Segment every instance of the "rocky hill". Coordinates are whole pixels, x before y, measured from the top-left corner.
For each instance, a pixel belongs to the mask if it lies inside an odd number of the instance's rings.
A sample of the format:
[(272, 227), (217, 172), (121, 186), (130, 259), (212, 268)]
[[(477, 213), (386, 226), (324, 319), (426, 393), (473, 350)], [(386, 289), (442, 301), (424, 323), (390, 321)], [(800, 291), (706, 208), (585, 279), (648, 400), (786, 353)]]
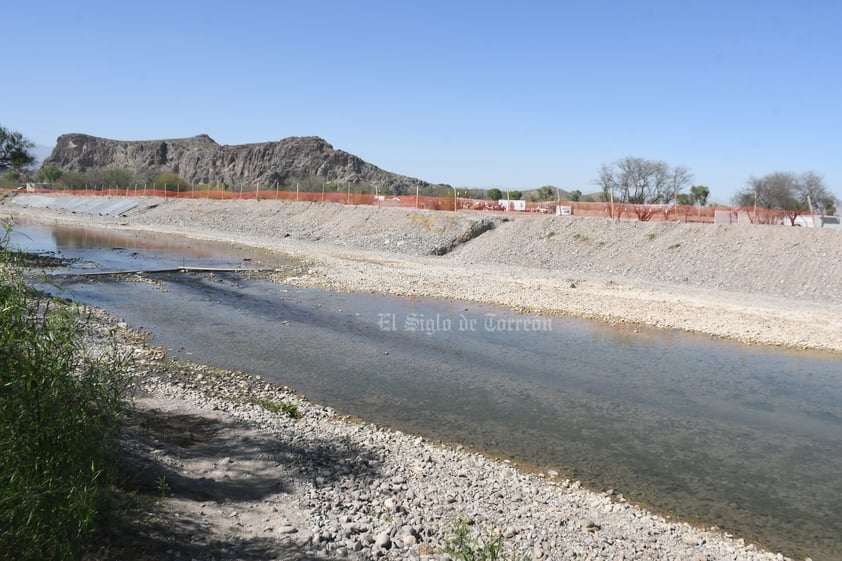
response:
[(220, 145), (207, 135), (199, 135), (191, 138), (141, 141), (124, 141), (101, 138), (83, 134), (66, 134), (58, 137), (56, 148), (42, 164), (55, 166), (64, 171), (89, 173), (111, 168), (124, 168), (132, 171), (139, 180), (145, 180), (166, 173), (175, 173), (192, 184), (211, 184), (226, 183), (231, 186), (267, 186), (293, 179), (312, 178), (343, 183), (363, 183), (395, 193), (414, 192), (416, 186), (424, 188), (430, 184), (421, 180), (387, 172), (349, 153), (335, 149), (323, 139), (316, 137), (289, 137), (279, 141), (241, 145)]

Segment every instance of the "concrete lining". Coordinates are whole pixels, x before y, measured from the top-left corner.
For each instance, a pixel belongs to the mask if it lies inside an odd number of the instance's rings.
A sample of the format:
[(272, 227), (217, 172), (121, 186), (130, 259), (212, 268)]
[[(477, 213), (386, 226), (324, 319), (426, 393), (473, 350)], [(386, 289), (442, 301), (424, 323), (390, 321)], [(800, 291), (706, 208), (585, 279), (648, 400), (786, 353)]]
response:
[(94, 214), (119, 216), (135, 208), (140, 204), (139, 200), (131, 198), (99, 196), (55, 196), (36, 194), (18, 194), (15, 198), (15, 204), (26, 207), (57, 209)]

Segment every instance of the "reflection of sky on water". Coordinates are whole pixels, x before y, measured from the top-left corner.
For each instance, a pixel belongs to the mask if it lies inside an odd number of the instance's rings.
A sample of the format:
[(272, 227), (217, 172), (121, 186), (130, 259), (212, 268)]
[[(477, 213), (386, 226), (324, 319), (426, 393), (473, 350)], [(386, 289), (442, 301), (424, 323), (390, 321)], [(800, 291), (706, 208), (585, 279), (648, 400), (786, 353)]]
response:
[(88, 267), (76, 263), (75, 268), (91, 268), (90, 263), (95, 263), (97, 268), (109, 270), (159, 269), (183, 266), (232, 268), (273, 267), (283, 262), (283, 258), (264, 252), (220, 243), (189, 239), (184, 236), (107, 230), (88, 230), (72, 227), (19, 224), (12, 232), (12, 243), (16, 246), (41, 253), (49, 253), (58, 257), (89, 262)]

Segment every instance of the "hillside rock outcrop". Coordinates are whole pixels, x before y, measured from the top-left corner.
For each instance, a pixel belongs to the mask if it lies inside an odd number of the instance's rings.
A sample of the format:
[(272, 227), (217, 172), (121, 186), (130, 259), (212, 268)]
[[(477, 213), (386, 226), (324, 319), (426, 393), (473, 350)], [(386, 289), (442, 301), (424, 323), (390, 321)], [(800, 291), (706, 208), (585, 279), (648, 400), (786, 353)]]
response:
[(427, 182), (385, 171), (349, 153), (335, 149), (320, 137), (289, 137), (279, 141), (241, 145), (220, 145), (207, 135), (202, 134), (191, 138), (141, 141), (125, 141), (108, 139), (82, 134), (66, 134), (59, 137), (51, 155), (43, 162), (44, 166), (53, 165), (64, 171), (87, 173), (113, 168), (124, 168), (132, 171), (139, 180), (146, 180), (165, 173), (175, 173), (188, 182), (195, 184), (217, 184), (226, 183), (230, 186), (261, 186), (266, 187), (292, 179), (312, 178), (343, 183), (364, 183), (399, 194), (427, 186)]

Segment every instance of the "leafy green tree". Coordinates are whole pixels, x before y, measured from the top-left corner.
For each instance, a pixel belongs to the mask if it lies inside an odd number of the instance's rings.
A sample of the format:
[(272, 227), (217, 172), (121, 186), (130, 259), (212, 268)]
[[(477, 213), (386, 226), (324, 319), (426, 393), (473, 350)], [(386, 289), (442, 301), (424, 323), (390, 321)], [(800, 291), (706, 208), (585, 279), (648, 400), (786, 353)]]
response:
[(703, 185), (698, 185), (690, 187), (690, 195), (689, 200), (691, 201), (690, 204), (697, 204), (700, 206), (705, 206), (707, 202), (710, 192), (709, 188)]
[(509, 200), (518, 200), (522, 199), (523, 195), (521, 191), (517, 190), (512, 190), (514, 191), (509, 191), (508, 196)]
[(692, 195), (683, 193), (678, 193), (678, 205), (691, 206), (694, 204), (693, 200)]
[(63, 173), (60, 169), (53, 165), (49, 165), (40, 169), (38, 173), (38, 179), (40, 182), (55, 183), (62, 177)]
[(574, 202), (577, 202), (581, 200), (582, 194), (581, 190), (578, 189), (574, 190), (570, 193), (570, 200)]
[(11, 131), (0, 125), (0, 171), (8, 171), (19, 172), (27, 169), (35, 162), (35, 158), (31, 151), (34, 146), (33, 142), (26, 138), (19, 131)]
[(153, 181), (153, 188), (179, 191), (189, 188), (189, 184), (177, 174), (173, 173), (168, 173), (156, 177)]
[(449, 185), (433, 185), (429, 187), (429, 196), (444, 198), (452, 198), (454, 195), (454, 188)]
[(487, 199), (494, 201), (498, 201), (503, 198), (503, 194), (501, 190), (497, 188), (492, 188), (487, 190), (486, 195)]
[(101, 173), (100, 183), (107, 187), (128, 187), (134, 184), (135, 180), (135, 175), (132, 170), (125, 168), (118, 168), (108, 168)]
[(57, 181), (58, 185), (66, 189), (71, 189), (76, 190), (85, 188), (86, 184), (92, 183), (87, 177), (80, 173), (76, 172), (63, 172)]
[(546, 185), (548, 186), (542, 186), (535, 194), (536, 200), (541, 201), (545, 201), (556, 200), (558, 191), (552, 186)]

